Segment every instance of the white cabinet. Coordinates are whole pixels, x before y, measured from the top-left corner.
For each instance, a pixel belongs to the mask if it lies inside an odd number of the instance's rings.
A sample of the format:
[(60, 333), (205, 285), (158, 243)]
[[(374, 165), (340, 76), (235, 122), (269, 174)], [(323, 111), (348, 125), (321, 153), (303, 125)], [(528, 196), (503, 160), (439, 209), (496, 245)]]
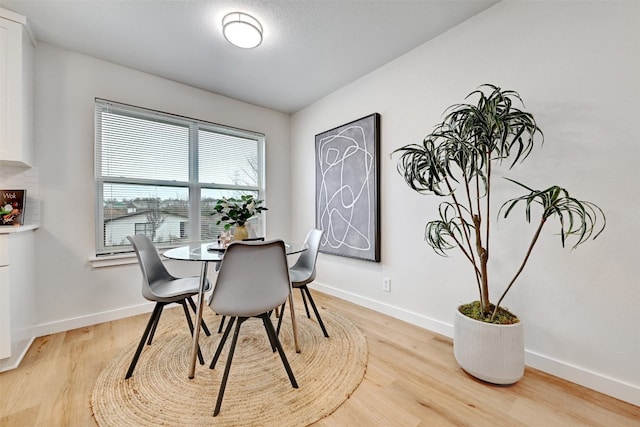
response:
[(10, 318), (10, 300), (8, 254), (8, 235), (0, 235), (0, 359), (11, 357), (11, 341)]
[(33, 166), (33, 53), (35, 44), (28, 27), (26, 18), (5, 9), (0, 8), (0, 166), (3, 164), (29, 167)]
[(8, 266), (0, 266), (0, 360), (11, 357), (11, 340), (10, 317), (10, 305), (9, 268)]
[(33, 341), (35, 333), (36, 303), (34, 264), (34, 230), (18, 231), (18, 227), (9, 227), (8, 231), (0, 228), (0, 372), (17, 367), (23, 357)]

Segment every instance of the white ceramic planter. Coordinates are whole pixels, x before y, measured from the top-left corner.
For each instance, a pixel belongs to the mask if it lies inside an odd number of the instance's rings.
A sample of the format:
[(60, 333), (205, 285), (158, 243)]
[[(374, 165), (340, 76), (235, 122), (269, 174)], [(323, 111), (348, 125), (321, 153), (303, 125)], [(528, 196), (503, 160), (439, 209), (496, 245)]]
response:
[(481, 380), (496, 384), (512, 384), (520, 380), (524, 373), (524, 332), (522, 322), (511, 325), (499, 325), (482, 322), (470, 318), (456, 310), (454, 325), (454, 354), (457, 362), (468, 373)]

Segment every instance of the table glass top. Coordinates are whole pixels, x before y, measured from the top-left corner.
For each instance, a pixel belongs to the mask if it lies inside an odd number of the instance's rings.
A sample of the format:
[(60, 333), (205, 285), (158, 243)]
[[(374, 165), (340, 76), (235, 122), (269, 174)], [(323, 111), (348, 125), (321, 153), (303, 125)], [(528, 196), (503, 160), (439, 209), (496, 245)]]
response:
[[(167, 250), (163, 254), (166, 258), (178, 260), (195, 261), (208, 261), (217, 262), (221, 261), (224, 255), (224, 249), (220, 247), (217, 242), (199, 242)], [(305, 251), (309, 247), (303, 243), (285, 243), (287, 255), (291, 255)]]

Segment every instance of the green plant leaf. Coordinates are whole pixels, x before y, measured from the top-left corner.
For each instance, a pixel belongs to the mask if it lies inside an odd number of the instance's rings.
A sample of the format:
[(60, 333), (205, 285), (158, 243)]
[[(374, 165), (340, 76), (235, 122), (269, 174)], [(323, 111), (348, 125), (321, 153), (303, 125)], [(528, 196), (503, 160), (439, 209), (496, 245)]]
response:
[(528, 190), (528, 194), (508, 200), (500, 207), (500, 212), (504, 210), (504, 218), (508, 217), (514, 207), (521, 202), (525, 204), (525, 219), (531, 223), (531, 207), (538, 204), (542, 210), (540, 214), (543, 221), (553, 217), (557, 217), (560, 225), (560, 237), (563, 248), (567, 238), (572, 236), (576, 237), (576, 243), (572, 246), (574, 248), (590, 239), (595, 239), (602, 233), (606, 225), (606, 218), (602, 209), (592, 202), (580, 200), (570, 196), (569, 192), (565, 189), (555, 185), (543, 190), (534, 190), (512, 179), (504, 178)]

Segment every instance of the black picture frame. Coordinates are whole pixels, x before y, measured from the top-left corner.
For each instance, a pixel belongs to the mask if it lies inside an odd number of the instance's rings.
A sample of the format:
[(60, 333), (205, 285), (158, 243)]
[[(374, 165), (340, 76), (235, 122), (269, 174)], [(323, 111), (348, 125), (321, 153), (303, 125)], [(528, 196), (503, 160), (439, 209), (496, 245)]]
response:
[(316, 203), (316, 227), (324, 231), (319, 250), (324, 253), (376, 262), (380, 262), (380, 184), (379, 180), (380, 160), (380, 114), (375, 113), (315, 135)]

